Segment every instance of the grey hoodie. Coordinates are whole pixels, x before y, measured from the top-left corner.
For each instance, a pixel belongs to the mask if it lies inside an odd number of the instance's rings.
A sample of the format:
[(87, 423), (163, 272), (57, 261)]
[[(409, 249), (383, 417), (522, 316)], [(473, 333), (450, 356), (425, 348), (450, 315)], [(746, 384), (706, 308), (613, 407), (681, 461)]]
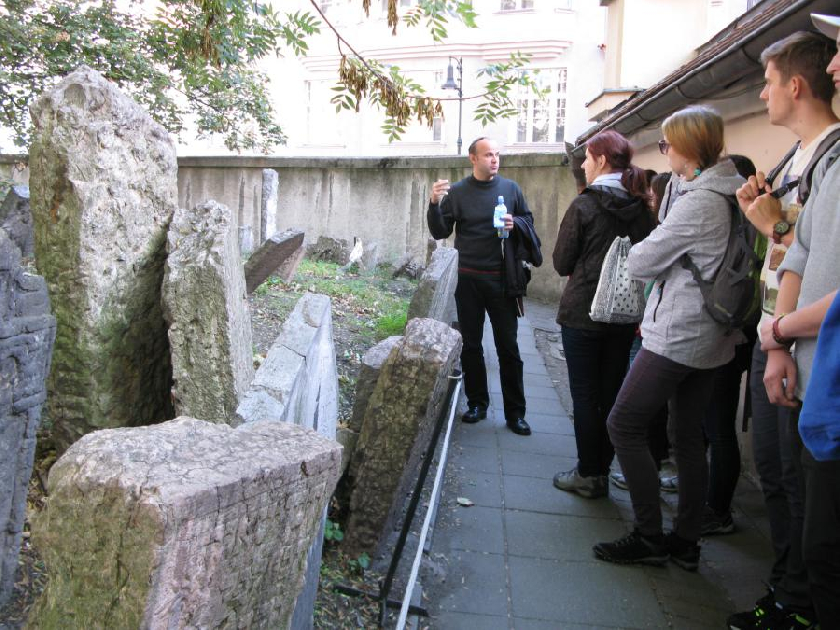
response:
[(711, 280), (721, 263), (726, 249), (731, 222), (731, 211), (727, 200), (720, 194), (733, 195), (744, 182), (729, 159), (725, 159), (688, 182), (673, 177), (667, 187), (659, 216), (661, 223), (646, 239), (631, 248), (628, 260), (630, 276), (643, 281), (656, 280), (648, 301), (641, 329), (644, 348), (683, 365), (699, 369), (709, 369), (725, 364), (733, 358), (735, 345), (744, 339), (739, 330), (726, 335), (726, 328), (714, 321), (704, 308), (700, 288), (690, 272), (682, 267), (680, 259), (686, 252), (698, 268), (704, 280)]

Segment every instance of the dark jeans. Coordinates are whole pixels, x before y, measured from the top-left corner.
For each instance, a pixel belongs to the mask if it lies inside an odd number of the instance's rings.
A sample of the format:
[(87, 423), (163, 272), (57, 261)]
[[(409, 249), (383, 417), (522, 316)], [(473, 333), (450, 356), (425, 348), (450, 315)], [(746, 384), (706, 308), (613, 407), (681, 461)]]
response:
[[(786, 572), (790, 545), (790, 523), (791, 515), (787, 496), (795, 496), (798, 492), (796, 473), (787, 439), (783, 439), (787, 432), (789, 409), (769, 403), (763, 380), (767, 359), (766, 354), (757, 343), (754, 348), (750, 376), (750, 391), (752, 407), (751, 429), (754, 459), (767, 510), (771, 539), (775, 556), (769, 580), (772, 586), (776, 587)], [(792, 557), (790, 562), (797, 563)]]
[[(649, 436), (649, 446), (658, 470), (661, 470), (662, 462), (669, 457), (670, 444), (668, 436), (667, 419), (668, 421), (667, 404), (662, 406), (651, 425)], [(642, 339), (638, 334), (635, 338), (631, 347), (628, 370), (642, 346)]]
[(807, 567), (811, 594), (817, 617), (823, 630), (840, 628), (840, 461), (817, 462), (807, 449), (803, 447), (802, 459), (806, 483), (806, 494), (803, 539), (803, 555)]
[(808, 573), (802, 554), (802, 544), (805, 513), (805, 477), (802, 462), (804, 447), (798, 429), (798, 423), (800, 408), (787, 409), (786, 419), (781, 436), (782, 448), (787, 448), (794, 468), (794, 491), (787, 497), (790, 514), (790, 540), (785, 573), (775, 588), (775, 597), (778, 602), (795, 612), (808, 616), (812, 615), (813, 611), (808, 583)]
[(737, 438), (736, 423), (737, 411), (740, 399), (740, 389), (742, 373), (749, 368), (752, 349), (752, 343), (746, 343), (736, 346), (735, 355), (730, 362), (715, 369), (713, 391), (704, 418), (704, 430), (708, 443), (710, 456), (709, 469), (709, 484), (706, 502), (716, 513), (729, 512), (732, 500), (740, 474), (740, 451)]
[(455, 296), (460, 328), (463, 340), (461, 359), (465, 393), (469, 404), (488, 408), (489, 396), (482, 344), (485, 316), (485, 312), (489, 315), (500, 366), (500, 376), (505, 418), (524, 417), (526, 409), (523, 378), (523, 363), (520, 357), (517, 340), (518, 321), (516, 299), (504, 297), (501, 275), (459, 274)]
[(681, 538), (694, 541), (699, 539), (708, 480), (708, 470), (702, 424), (703, 416), (713, 385), (713, 370), (701, 370), (680, 364), (643, 348), (636, 357), (620, 391), (608, 420), (608, 430), (628, 485), (635, 514), (635, 526), (643, 535), (654, 536), (663, 533), (657, 469), (648, 445), (649, 426), (661, 408), (668, 401), (677, 467), (680, 475), (678, 511), (673, 528)]
[(630, 350), (635, 334), (633, 327), (617, 327), (608, 331), (592, 331), (562, 326), (561, 333), (573, 404), (573, 418), (578, 457), (578, 473), (583, 476), (606, 476), (615, 454), (606, 429), (606, 422), (624, 378)]

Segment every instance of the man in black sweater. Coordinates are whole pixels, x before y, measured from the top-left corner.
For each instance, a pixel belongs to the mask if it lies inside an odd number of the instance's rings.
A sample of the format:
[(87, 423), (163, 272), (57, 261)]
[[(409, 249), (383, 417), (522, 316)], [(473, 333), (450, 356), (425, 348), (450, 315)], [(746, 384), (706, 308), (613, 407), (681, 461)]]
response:
[(498, 197), (502, 196), (509, 213), (504, 216), (505, 230), (509, 232), (514, 229), (514, 214), (533, 225), (533, 218), (519, 186), (514, 182), (499, 176), (499, 150), (496, 142), (488, 138), (479, 138), (469, 146), (469, 157), (474, 173), (451, 186), (447, 180), (438, 180), (433, 185), (426, 219), (434, 239), (446, 239), (455, 228), (455, 247), (459, 253), (458, 282), (455, 295), (458, 316), (463, 342), (461, 358), (468, 409), (462, 417), (462, 422), (473, 423), (486, 418), (489, 398), (482, 344), (485, 312), (489, 315), (500, 365), (500, 376), (506, 422), (509, 429), (518, 435), (530, 435), (531, 430), (524, 418), (526, 409), (523, 379), (523, 366), (517, 343), (518, 298), (506, 294), (503, 273), (503, 257), (504, 239), (500, 239), (492, 221)]

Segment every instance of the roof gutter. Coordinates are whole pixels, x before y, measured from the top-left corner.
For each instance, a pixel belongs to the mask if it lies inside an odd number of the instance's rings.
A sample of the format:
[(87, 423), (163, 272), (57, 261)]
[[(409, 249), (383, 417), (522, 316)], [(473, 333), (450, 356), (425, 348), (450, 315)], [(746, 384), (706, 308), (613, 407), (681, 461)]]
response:
[(661, 89), (654, 86), (636, 96), (635, 101), (619, 107), (618, 111), (591, 128), (577, 138), (573, 152), (575, 156), (582, 157), (585, 152), (585, 142), (599, 131), (609, 128), (628, 136), (686, 106), (723, 91), (733, 84), (761, 69), (760, 54), (767, 46), (799, 30), (812, 30), (810, 13), (836, 13), (836, 0), (796, 0), (787, 7), (697, 67), (688, 71), (681, 77)]

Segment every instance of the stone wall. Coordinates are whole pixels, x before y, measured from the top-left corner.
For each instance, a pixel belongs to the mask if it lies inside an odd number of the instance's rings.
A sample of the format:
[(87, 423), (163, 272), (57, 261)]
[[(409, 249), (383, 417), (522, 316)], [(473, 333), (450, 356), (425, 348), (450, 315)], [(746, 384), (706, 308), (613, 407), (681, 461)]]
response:
[(36, 432), (40, 424), (41, 410), (46, 394), (45, 387), (55, 335), (55, 319), (50, 313), (46, 284), (41, 277), (27, 273), (20, 266), (21, 254), (15, 245), (0, 228), (0, 490), (0, 599), (0, 609), (11, 594), (14, 584), (25, 517), (28, 485), (32, 470), (36, 443)]
[(33, 539), (44, 554), (49, 573), (48, 586), (31, 618), (33, 628), (284, 628), (290, 625), (295, 601), (303, 585), (307, 555), (338, 476), (341, 447), (316, 433), (287, 423), (255, 422), (236, 428), (182, 417), (151, 427), (97, 431), (79, 440), (58, 460), (50, 472), (48, 505), (33, 525)]
[(252, 330), (245, 289), (245, 279), (238, 246), (238, 235), (227, 207), (210, 200), (197, 205), (193, 210), (177, 209), (168, 233), (168, 254), (162, 292), (164, 315), (167, 322), (173, 374), (172, 397), (176, 413), (218, 423), (231, 423), (235, 417), (235, 412), (253, 377)]
[(174, 416), (169, 397), (171, 374), (166, 328), (160, 303), (160, 289), (163, 278), (167, 227), (177, 203), (177, 168), (174, 145), (165, 130), (133, 101), (92, 69), (83, 67), (64, 78), (56, 87), (42, 95), (30, 109), (35, 129), (30, 150), (30, 188), (37, 266), (47, 283), (57, 323), (55, 351), (48, 386), (47, 415), (53, 422), (56, 441), (62, 450), (85, 433), (103, 427), (148, 425)]
[[(179, 157), (179, 206), (190, 207), (201, 200), (212, 198), (236, 210), (238, 225), (261, 226), (263, 169), (273, 169), (279, 173), (275, 232), (293, 228), (305, 230), (308, 245), (325, 236), (345, 239), (352, 243), (354, 237), (361, 237), (367, 251), (376, 251), (381, 261), (395, 263), (407, 253), (424, 265), (428, 233), (425, 216), (431, 184), (440, 176), (455, 181), (470, 173), (467, 157), (446, 156), (403, 158), (287, 158), (230, 156), (226, 157)], [(536, 228), (542, 242), (546, 264), (534, 270), (529, 296), (557, 301), (561, 291), (559, 279), (550, 262), (560, 222), (577, 191), (565, 154), (503, 154), (501, 174), (520, 183), (534, 215)], [(9, 172), (22, 156), (0, 156), (0, 173)]]

